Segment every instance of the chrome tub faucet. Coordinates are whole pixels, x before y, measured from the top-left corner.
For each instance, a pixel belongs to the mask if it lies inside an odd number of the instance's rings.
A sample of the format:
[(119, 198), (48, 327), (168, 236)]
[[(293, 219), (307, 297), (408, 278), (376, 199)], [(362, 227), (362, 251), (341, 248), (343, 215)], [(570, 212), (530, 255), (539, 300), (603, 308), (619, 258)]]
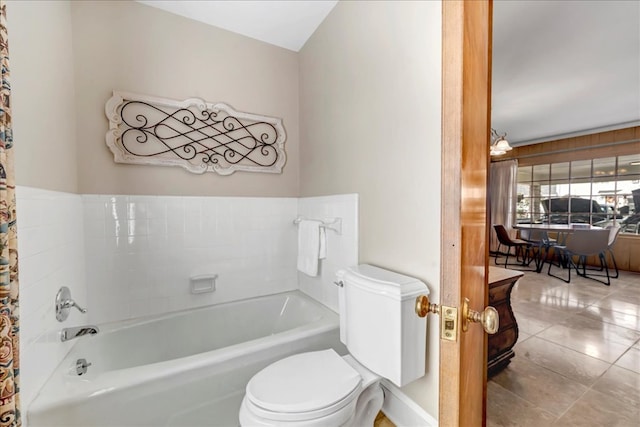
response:
[(86, 325), (82, 326), (68, 328), (63, 328), (61, 332), (61, 341), (63, 342), (86, 335), (96, 335), (99, 331), (99, 327), (92, 325)]

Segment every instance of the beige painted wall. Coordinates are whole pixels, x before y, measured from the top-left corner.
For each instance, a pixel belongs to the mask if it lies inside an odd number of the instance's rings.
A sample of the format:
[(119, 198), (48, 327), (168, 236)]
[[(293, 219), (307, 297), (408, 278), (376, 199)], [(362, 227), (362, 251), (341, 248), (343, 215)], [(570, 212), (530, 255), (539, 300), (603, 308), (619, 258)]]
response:
[[(16, 149), (18, 184), (70, 192), (132, 194), (196, 195), (312, 196), (356, 192), (360, 194), (360, 260), (421, 278), (429, 285), (434, 299), (438, 301), (440, 217), (440, 69), (441, 17), (440, 2), (340, 2), (298, 56), (294, 53), (133, 2), (72, 2), (55, 2), (10, 2), (9, 11), (14, 97), (14, 130), (19, 143)], [(226, 102), (240, 110), (284, 118), (288, 139), (286, 145), (288, 161), (282, 175), (238, 173), (224, 178), (214, 174), (192, 175), (182, 169), (115, 164), (103, 138), (107, 128), (103, 105), (114, 89), (178, 99), (193, 97)], [(429, 323), (428, 375), (404, 388), (430, 414), (437, 417), (438, 393), (437, 321)]]
[[(436, 302), (439, 294), (440, 213), (441, 29), (441, 2), (396, 2), (340, 2), (300, 52), (300, 126), (301, 130), (300, 171), (301, 196), (311, 196), (342, 193), (360, 193), (360, 262), (373, 264), (420, 278), (427, 283)], [(429, 323), (427, 375), (403, 389), (433, 417), (438, 415), (438, 346), (437, 319)]]
[(13, 125), (15, 145), (16, 181), (18, 185), (76, 193), (78, 189), (76, 150), (74, 80), (70, 3), (66, 1), (8, 1), (7, 6), (12, 94)]
[[(72, 14), (76, 85), (79, 193), (224, 196), (298, 196), (298, 62), (296, 53), (175, 15), (131, 1), (83, 1), (71, 3)], [(111, 153), (104, 142), (108, 124), (104, 112), (104, 105), (114, 89), (180, 100), (196, 96), (210, 102), (225, 102), (238, 110), (282, 118), (287, 134), (286, 149), (287, 161), (282, 174), (272, 174), (239, 172), (223, 177), (213, 173), (194, 175), (178, 167), (165, 167), (115, 164)]]

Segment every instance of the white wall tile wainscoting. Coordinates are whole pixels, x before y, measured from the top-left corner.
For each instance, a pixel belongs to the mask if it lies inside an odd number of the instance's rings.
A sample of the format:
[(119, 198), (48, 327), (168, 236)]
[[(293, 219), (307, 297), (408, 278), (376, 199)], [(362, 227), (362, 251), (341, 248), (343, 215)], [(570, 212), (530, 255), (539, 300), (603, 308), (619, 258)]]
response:
[[(333, 283), (336, 270), (358, 263), (358, 196), (354, 194), (303, 198), (134, 196), (128, 195), (79, 195), (19, 186), (17, 192), (19, 219), (22, 320), (22, 380), (23, 400), (27, 408), (43, 384), (73, 345), (73, 341), (62, 343), (58, 335), (61, 328), (89, 323), (103, 323), (299, 289), (335, 311), (338, 297)], [(310, 278), (296, 271), (297, 230), (294, 220), (299, 216), (322, 219), (340, 217), (343, 225), (342, 234), (327, 232), (327, 258), (321, 261), (319, 277)], [(86, 316), (74, 309), (65, 324), (56, 322), (53, 303), (56, 293), (61, 286), (69, 287), (75, 301), (88, 310)], [(216, 290), (210, 293), (192, 294), (190, 290), (190, 276), (217, 273)]]
[[(292, 223), (297, 213), (297, 198), (252, 198), (83, 195), (87, 265), (87, 283), (92, 322), (100, 323), (176, 310), (296, 289), (296, 228)], [(205, 274), (218, 274), (217, 289), (213, 293), (195, 294), (190, 293), (190, 277)]]
[[(24, 409), (28, 406), (44, 383), (75, 342), (61, 342), (58, 334), (63, 325), (56, 320), (54, 305), (56, 293), (61, 286), (67, 286), (71, 291), (73, 297), (81, 306), (87, 302), (87, 291), (85, 276), (85, 256), (83, 232), (83, 201), (79, 195), (19, 186), (16, 191), (17, 211), (21, 214), (18, 222), (21, 335), (20, 339), (21, 397)], [(87, 317), (76, 310), (72, 310), (65, 324), (83, 324)]]

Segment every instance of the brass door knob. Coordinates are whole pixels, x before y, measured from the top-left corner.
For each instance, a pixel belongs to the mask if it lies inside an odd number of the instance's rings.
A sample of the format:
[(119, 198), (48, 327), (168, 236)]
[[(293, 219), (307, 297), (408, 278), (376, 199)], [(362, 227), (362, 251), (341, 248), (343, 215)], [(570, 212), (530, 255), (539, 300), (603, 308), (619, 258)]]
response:
[(416, 314), (420, 317), (425, 317), (430, 312), (435, 314), (439, 314), (440, 310), (439, 305), (430, 303), (429, 299), (426, 295), (421, 295), (416, 298), (415, 309)]
[(497, 310), (494, 307), (488, 306), (482, 312), (478, 312), (471, 310), (469, 314), (470, 316), (469, 321), (481, 323), (485, 331), (489, 334), (494, 334), (498, 331), (499, 327), (499, 318)]
[(469, 309), (469, 300), (465, 297), (463, 304), (463, 331), (468, 330), (468, 322), (481, 323), (486, 333), (491, 334), (495, 334), (499, 328), (499, 316), (497, 311), (494, 307), (488, 306), (481, 312), (474, 311)]

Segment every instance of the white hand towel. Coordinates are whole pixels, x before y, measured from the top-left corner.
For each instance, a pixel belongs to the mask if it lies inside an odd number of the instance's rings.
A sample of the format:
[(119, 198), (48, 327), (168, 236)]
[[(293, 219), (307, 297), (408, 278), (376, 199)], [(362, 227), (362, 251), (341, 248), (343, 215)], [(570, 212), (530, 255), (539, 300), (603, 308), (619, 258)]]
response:
[(320, 227), (319, 230), (319, 253), (318, 258), (322, 260), (322, 259), (326, 259), (327, 253), (326, 231), (325, 227)]
[[(318, 276), (318, 263), (320, 256), (321, 246), (326, 246), (321, 241), (321, 231), (325, 231), (320, 226), (323, 224), (319, 221), (309, 220), (301, 220), (298, 226), (298, 248), (297, 269), (302, 272), (312, 277)], [(326, 237), (322, 233), (322, 238)]]

